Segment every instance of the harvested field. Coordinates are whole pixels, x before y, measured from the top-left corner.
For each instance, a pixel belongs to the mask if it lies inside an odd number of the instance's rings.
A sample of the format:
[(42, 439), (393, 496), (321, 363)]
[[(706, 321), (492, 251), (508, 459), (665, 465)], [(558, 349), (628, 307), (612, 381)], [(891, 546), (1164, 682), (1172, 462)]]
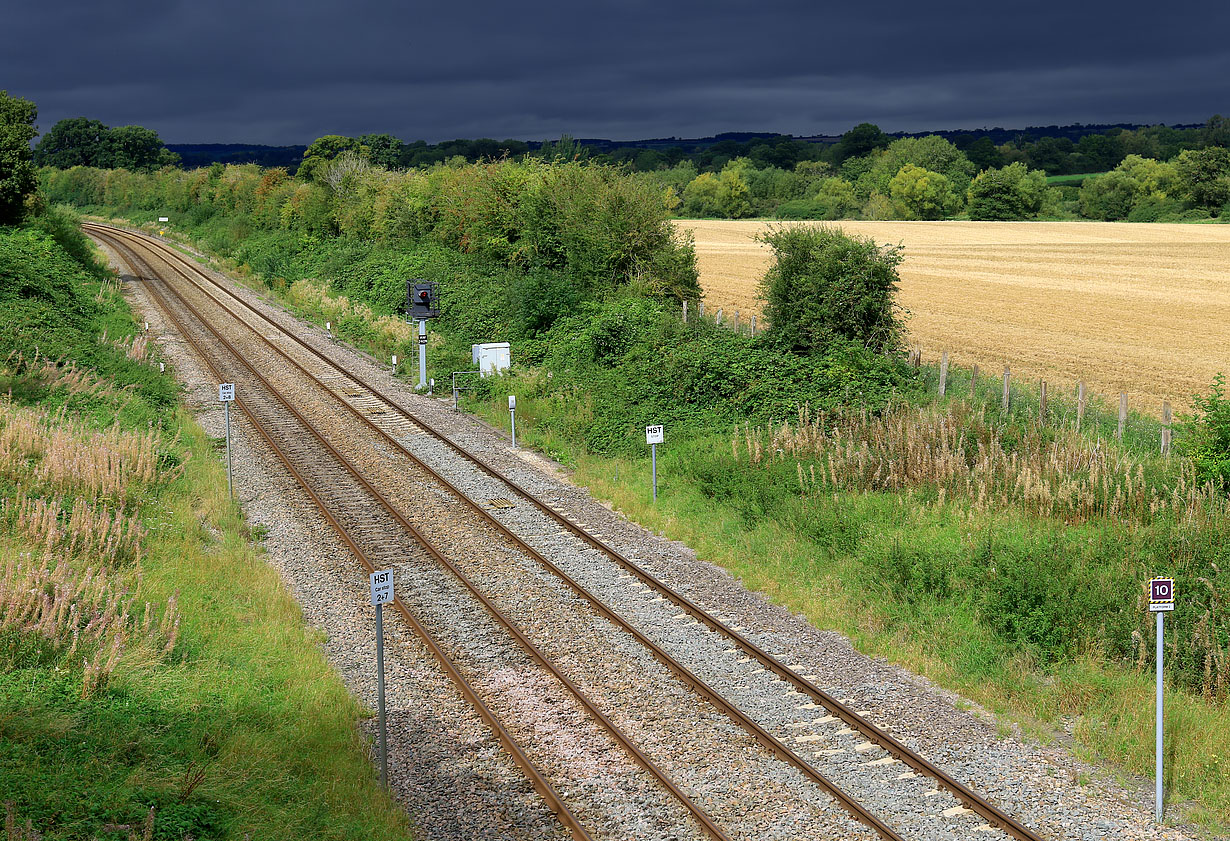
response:
[[(1120, 391), (1128, 391), (1132, 408), (1159, 413), (1162, 400), (1170, 400), (1179, 410), (1189, 406), (1191, 393), (1206, 391), (1216, 371), (1230, 372), (1230, 225), (1195, 225), (1074, 222), (836, 222), (846, 231), (905, 246), (900, 301), (910, 312), (911, 344), (923, 347), (925, 362), (947, 350), (954, 365), (978, 364), (990, 373), (1011, 365), (1014, 380), (1046, 378), (1054, 389), (1085, 380), (1091, 392), (1110, 400)], [(754, 292), (772, 257), (769, 249), (752, 238), (767, 225), (763, 221), (681, 221), (675, 223), (694, 232), (707, 311), (741, 312), (743, 319), (760, 308)]]

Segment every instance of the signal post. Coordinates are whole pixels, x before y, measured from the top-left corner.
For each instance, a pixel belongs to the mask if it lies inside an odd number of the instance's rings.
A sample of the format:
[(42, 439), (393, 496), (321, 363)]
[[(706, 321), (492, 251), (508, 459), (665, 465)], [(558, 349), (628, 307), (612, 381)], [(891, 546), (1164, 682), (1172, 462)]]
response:
[(438, 284), (420, 279), (409, 279), (407, 283), (407, 317), (418, 322), (419, 380), (416, 389), (428, 389), (426, 359), (427, 331), (426, 324), (428, 319), (440, 316)]

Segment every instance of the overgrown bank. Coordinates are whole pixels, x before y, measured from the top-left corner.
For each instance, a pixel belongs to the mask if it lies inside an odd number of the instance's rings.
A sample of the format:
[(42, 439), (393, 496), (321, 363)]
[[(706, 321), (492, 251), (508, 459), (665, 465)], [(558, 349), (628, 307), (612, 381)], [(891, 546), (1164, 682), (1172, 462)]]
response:
[(158, 372), (156, 350), (138, 331), (113, 279), (95, 265), (73, 219), (53, 213), (20, 227), (0, 228), (0, 311), (8, 328), (0, 339), (0, 522), (0, 783), (9, 839), (407, 838), (406, 818), (380, 789), (356, 727), (363, 713), (328, 666), (313, 635), (228, 497), (215, 443), (179, 407), (175, 380)]

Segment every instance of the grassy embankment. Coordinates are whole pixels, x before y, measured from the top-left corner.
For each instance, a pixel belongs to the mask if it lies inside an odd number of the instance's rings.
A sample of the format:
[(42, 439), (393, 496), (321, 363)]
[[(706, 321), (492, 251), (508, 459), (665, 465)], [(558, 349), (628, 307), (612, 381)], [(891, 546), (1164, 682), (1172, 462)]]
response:
[(365, 714), (327, 664), (318, 643), (228, 496), (215, 442), (177, 404), (177, 384), (158, 372), (156, 352), (139, 333), (113, 279), (91, 263), (87, 244), (62, 218), (45, 221), (55, 236), (30, 228), (0, 228), (0, 311), (8, 328), (0, 342), (0, 384), (8, 397), (0, 401), (0, 520), (0, 797), (8, 813), (7, 839), (407, 838), (406, 818), (380, 789), (356, 723)]

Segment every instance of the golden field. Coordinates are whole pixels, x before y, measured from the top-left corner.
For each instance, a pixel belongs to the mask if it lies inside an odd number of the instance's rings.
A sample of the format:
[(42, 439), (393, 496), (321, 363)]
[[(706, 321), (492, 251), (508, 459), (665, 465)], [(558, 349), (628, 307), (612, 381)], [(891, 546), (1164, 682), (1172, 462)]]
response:
[[(891, 222), (845, 221), (836, 223), (847, 232), (905, 246), (899, 300), (907, 310), (911, 345), (923, 347), (923, 360), (934, 362), (945, 349), (954, 365), (977, 364), (990, 374), (1011, 365), (1014, 381), (1046, 379), (1053, 389), (1084, 381), (1091, 392), (1109, 399), (1126, 390), (1133, 408), (1159, 413), (1163, 399), (1181, 409), (1189, 405), (1191, 393), (1206, 391), (1216, 371), (1230, 372), (1230, 225), (1197, 225), (1078, 222)], [(679, 221), (675, 224), (694, 233), (707, 314), (722, 308), (728, 318), (738, 309), (744, 321), (760, 308), (755, 289), (771, 261), (771, 250), (753, 239), (768, 224), (760, 221)]]

